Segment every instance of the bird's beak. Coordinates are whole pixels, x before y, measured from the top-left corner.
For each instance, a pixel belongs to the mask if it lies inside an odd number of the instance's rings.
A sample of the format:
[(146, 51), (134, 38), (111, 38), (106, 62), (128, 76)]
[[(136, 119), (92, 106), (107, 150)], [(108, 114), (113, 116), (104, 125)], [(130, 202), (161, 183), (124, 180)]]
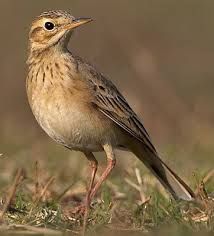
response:
[(67, 30), (70, 30), (80, 26), (87, 23), (91, 22), (93, 20), (90, 18), (78, 18), (74, 20), (73, 19), (72, 23), (69, 24), (65, 26), (66, 31)]

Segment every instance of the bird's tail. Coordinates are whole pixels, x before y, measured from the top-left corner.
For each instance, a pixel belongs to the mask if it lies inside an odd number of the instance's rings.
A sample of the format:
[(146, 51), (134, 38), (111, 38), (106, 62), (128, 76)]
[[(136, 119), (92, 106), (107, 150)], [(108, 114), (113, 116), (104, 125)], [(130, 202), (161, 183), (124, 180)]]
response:
[(172, 195), (174, 199), (178, 200), (182, 200), (191, 201), (195, 199), (195, 195), (188, 185), (176, 174), (161, 160), (156, 152), (151, 150), (143, 144), (140, 142), (131, 142), (130, 144), (130, 148), (135, 155), (145, 164), (158, 179), (161, 183)]

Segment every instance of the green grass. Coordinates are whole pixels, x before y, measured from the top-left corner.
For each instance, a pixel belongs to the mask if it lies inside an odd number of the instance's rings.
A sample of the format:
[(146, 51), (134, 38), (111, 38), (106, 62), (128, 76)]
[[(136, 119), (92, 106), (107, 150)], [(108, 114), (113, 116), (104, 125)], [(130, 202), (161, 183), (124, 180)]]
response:
[[(214, 232), (214, 227), (213, 216), (214, 204), (213, 199), (202, 196), (200, 203), (195, 203), (177, 202), (170, 200), (160, 186), (149, 174), (145, 174), (144, 178), (151, 179), (150, 183), (140, 186), (134, 173), (126, 178), (131, 182), (128, 182), (115, 175), (103, 185), (100, 193), (94, 201), (88, 217), (87, 229), (87, 233), (95, 235), (103, 234), (109, 235), (117, 233), (122, 235), (126, 234), (141, 235), (148, 232), (152, 235), (159, 234), (182, 235), (190, 235), (197, 232)], [(34, 165), (28, 168), (31, 170), (29, 175), (25, 172), (21, 172), (23, 176), (20, 181), (15, 194), (3, 218), (3, 224), (0, 230), (4, 233), (22, 234), (49, 235), (64, 235), (77, 234), (81, 233), (83, 219), (81, 215), (72, 213), (71, 210), (83, 199), (85, 192), (85, 184), (83, 180), (80, 188), (75, 184), (66, 192), (66, 188), (61, 188), (65, 179), (58, 175), (53, 182), (49, 171), (42, 168), (39, 164), (32, 163)], [(4, 205), (12, 186), (12, 182), (1, 194)], [(138, 191), (140, 188), (146, 186), (143, 193), (146, 200), (142, 203), (142, 192)], [(207, 185), (209, 190), (214, 190), (208, 181)], [(201, 196), (207, 193), (200, 190)], [(133, 184), (139, 187), (139, 189), (135, 188)], [(153, 180), (157, 186), (153, 185)]]
[[(72, 209), (84, 200), (86, 192), (87, 181), (89, 174), (87, 166), (87, 161), (78, 153), (67, 151), (54, 144), (49, 144), (44, 142), (28, 150), (22, 151), (22, 147), (17, 144), (13, 151), (15, 154), (3, 155), (0, 159), (0, 190), (1, 210), (5, 206), (9, 195), (16, 179), (17, 183), (14, 196), (3, 217), (3, 221), (0, 227), (0, 233), (8, 235), (75, 235), (81, 234), (82, 230), (83, 217), (81, 215), (72, 213)], [(209, 234), (213, 233), (214, 229), (213, 215), (214, 209), (214, 201), (211, 197), (207, 197), (207, 193), (213, 193), (213, 171), (197, 171), (194, 176), (189, 174), (185, 179), (191, 186), (194, 190), (198, 189), (200, 199), (199, 203), (176, 202), (170, 199), (168, 194), (164, 191), (162, 187), (143, 165), (136, 159), (128, 153), (117, 153), (118, 159), (118, 164), (108, 180), (103, 185), (101, 190), (92, 203), (88, 218), (87, 227), (87, 235), (131, 235), (164, 235), (168, 234), (173, 235), (191, 235), (202, 232)], [(101, 165), (98, 172), (99, 177), (105, 165), (102, 155), (98, 155), (98, 160)], [(21, 167), (20, 178), (17, 179), (16, 173)], [(201, 184), (201, 179), (205, 181), (205, 190)], [(182, 167), (176, 171), (182, 173)], [(123, 155), (123, 159), (118, 157)]]

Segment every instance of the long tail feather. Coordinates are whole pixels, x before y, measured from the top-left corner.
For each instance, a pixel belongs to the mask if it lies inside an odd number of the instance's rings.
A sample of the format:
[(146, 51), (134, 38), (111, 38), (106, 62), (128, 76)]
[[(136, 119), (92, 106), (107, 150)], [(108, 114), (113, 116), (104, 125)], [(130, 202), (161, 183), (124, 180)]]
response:
[(158, 179), (165, 188), (170, 192), (174, 199), (179, 200), (183, 199), (181, 200), (191, 201), (195, 199), (195, 195), (188, 185), (173, 171), (161, 160), (157, 154), (157, 153), (152, 151), (140, 142), (131, 142), (130, 148), (137, 157), (145, 164)]

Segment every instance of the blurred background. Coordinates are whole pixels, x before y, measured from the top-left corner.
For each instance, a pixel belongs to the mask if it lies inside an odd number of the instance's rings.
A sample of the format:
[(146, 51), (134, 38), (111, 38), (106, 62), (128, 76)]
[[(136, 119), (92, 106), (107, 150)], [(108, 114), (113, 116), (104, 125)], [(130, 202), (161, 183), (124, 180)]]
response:
[[(148, 1), (144, 0), (110, 0), (106, 1), (92, 0), (88, 1), (78, 0), (57, 1), (55, 0), (37, 1), (21, 0), (17, 1), (7, 0), (0, 0), (0, 6), (1, 12), (0, 16), (1, 28), (0, 49), (1, 53), (0, 62), (1, 91), (0, 108), (0, 151), (3, 155), (0, 166), (1, 181), (7, 180), (11, 174), (10, 169), (14, 170), (19, 166), (31, 168), (36, 160), (41, 160), (54, 174), (62, 172), (72, 181), (80, 177), (80, 169), (85, 169), (86, 160), (81, 154), (69, 151), (54, 143), (41, 129), (37, 124), (28, 106), (25, 89), (25, 81), (27, 70), (25, 62), (27, 58), (28, 31), (33, 18), (44, 11), (56, 9), (66, 10), (78, 17), (91, 17), (95, 20), (90, 24), (76, 30), (69, 44), (70, 50), (93, 64), (114, 82), (143, 121), (155, 145), (165, 160), (182, 176), (189, 180), (194, 172), (206, 173), (212, 168), (214, 151), (214, 96), (213, 92), (214, 84), (214, 17), (213, 13), (214, 2), (207, 0), (191, 0), (187, 1), (165, 0), (160, 1), (152, 0)], [(130, 168), (138, 162), (130, 153), (118, 152), (118, 171), (124, 172), (128, 163)], [(86, 172), (82, 171), (82, 175), (85, 179)], [(119, 175), (116, 170), (113, 175)]]

